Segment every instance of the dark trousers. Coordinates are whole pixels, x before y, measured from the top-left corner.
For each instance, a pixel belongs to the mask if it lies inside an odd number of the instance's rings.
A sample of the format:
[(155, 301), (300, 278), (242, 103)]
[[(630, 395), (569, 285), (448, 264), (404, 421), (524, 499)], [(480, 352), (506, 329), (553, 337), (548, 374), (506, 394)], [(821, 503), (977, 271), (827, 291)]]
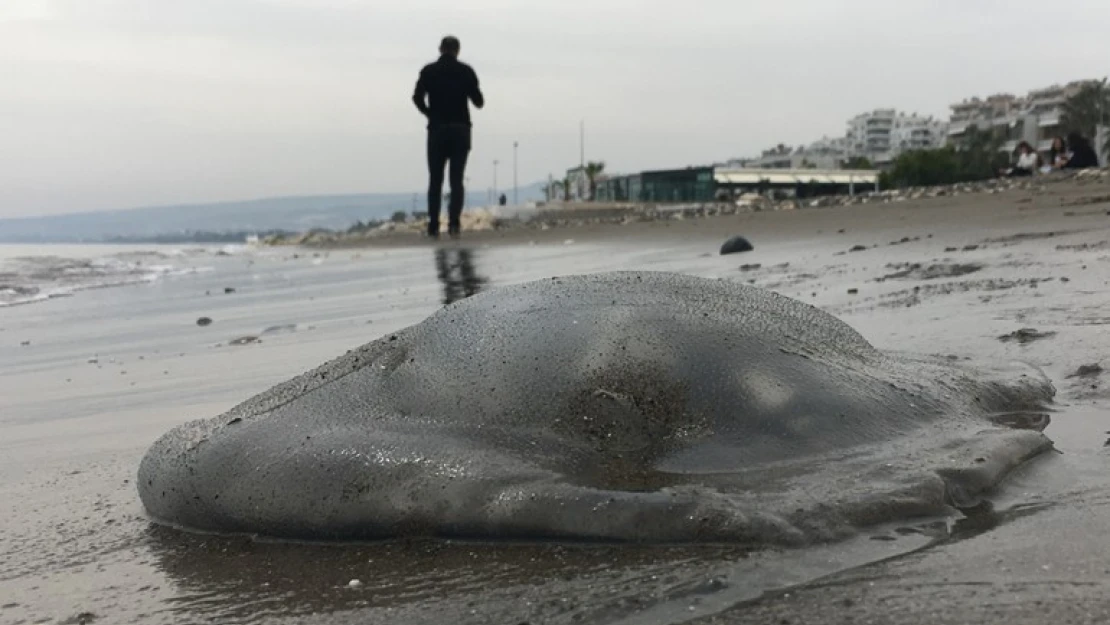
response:
[(450, 202), (448, 207), (449, 215), (449, 231), (455, 233), (459, 231), (461, 214), (465, 200), (464, 179), (465, 168), (471, 145), (471, 128), (466, 125), (444, 125), (428, 129), (427, 157), (429, 170), (428, 208), (429, 221), (428, 234), (439, 234), (439, 220), (441, 209), (445, 166), (449, 163)]

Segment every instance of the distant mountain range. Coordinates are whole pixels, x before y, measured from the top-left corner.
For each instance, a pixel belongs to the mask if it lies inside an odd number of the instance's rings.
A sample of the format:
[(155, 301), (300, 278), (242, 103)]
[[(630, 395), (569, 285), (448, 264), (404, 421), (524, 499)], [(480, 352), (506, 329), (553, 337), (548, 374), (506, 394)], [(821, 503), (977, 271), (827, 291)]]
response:
[[(413, 193), (286, 197), (204, 204), (150, 207), (35, 217), (0, 219), (0, 243), (96, 243), (114, 241), (149, 241), (222, 239), (230, 235), (286, 231), (301, 232), (313, 229), (345, 229), (355, 223), (387, 219), (397, 210), (412, 212)], [(519, 188), (520, 203), (543, 199), (542, 182)], [(468, 207), (486, 206), (486, 193), (468, 193)], [(427, 210), (422, 193), (417, 199), (417, 211)]]

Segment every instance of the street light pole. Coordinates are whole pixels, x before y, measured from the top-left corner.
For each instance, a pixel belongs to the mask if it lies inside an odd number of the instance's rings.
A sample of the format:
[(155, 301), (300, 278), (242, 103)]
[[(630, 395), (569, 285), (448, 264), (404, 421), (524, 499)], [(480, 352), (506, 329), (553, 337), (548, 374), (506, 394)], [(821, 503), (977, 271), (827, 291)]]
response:
[(585, 140), (584, 119), (580, 121), (580, 167), (585, 168), (585, 148), (584, 146)]
[(518, 205), (518, 180), (517, 176), (518, 170), (518, 142), (514, 140), (513, 147), (513, 202), (514, 206)]

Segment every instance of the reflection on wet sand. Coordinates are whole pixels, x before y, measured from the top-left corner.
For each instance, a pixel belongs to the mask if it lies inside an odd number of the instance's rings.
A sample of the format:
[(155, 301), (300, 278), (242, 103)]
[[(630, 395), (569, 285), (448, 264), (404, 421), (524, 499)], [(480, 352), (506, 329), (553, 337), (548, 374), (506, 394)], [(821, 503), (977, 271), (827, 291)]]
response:
[[(278, 616), (296, 618), (358, 610), (363, 622), (420, 623), (431, 613), (465, 614), (471, 602), (481, 602), (485, 612), (507, 616), (538, 610), (562, 622), (628, 615), (652, 604), (707, 591), (698, 585), (728, 563), (743, 560), (748, 552), (740, 546), (685, 546), (573, 545), (512, 543), (495, 545), (429, 540), (397, 541), (354, 544), (315, 544), (255, 541), (249, 537), (198, 535), (152, 524), (147, 536), (159, 568), (173, 581), (178, 593), (169, 612), (203, 617), (214, 622), (261, 622)], [(523, 592), (551, 602), (551, 606), (525, 611), (517, 602)], [(559, 601), (558, 597), (577, 596), (574, 602)], [(348, 585), (357, 578), (357, 589)]]
[(435, 260), (438, 278), (443, 285), (443, 304), (447, 305), (476, 294), (481, 291), (488, 282), (488, 278), (479, 275), (475, 268), (473, 251), (466, 248), (448, 248), (442, 247), (435, 250)]

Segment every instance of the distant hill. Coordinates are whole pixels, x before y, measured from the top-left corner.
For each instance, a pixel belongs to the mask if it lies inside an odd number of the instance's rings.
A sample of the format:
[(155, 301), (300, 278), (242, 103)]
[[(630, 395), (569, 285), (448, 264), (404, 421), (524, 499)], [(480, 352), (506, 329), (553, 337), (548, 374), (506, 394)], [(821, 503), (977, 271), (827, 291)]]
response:
[[(413, 193), (401, 194), (372, 194), (284, 197), (216, 203), (150, 207), (37, 217), (0, 219), (0, 243), (22, 243), (103, 242), (122, 239), (154, 241), (190, 233), (258, 233), (279, 230), (302, 232), (316, 228), (344, 229), (356, 222), (385, 219), (398, 210), (411, 212), (413, 204)], [(520, 202), (542, 200), (542, 183), (536, 183), (519, 189)], [(468, 193), (468, 207), (485, 206), (487, 197), (484, 192)], [(422, 193), (417, 199), (417, 211), (427, 210)]]

